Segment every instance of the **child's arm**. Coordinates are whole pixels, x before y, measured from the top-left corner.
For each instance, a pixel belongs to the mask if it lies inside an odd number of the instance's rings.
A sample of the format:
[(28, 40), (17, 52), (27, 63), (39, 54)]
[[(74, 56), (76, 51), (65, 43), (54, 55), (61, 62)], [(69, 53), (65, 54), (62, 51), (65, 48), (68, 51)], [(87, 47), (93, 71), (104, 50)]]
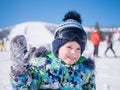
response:
[(32, 55), (35, 50), (35, 48), (31, 48), (28, 52), (27, 49), (27, 45), (26, 38), (22, 35), (18, 35), (14, 38), (13, 38), (10, 44), (10, 51), (11, 61), (10, 59), (11, 63), (11, 67), (10, 76), (10, 81), (12, 85), (13, 89), (14, 90), (19, 90), (23, 89), (21, 90), (27, 89), (27, 85), (29, 81), (30, 81), (28, 77), (30, 77), (28, 73), (27, 74), (28, 68), (27, 68), (29, 60), (31, 59)]
[(31, 48), (28, 52), (27, 49), (27, 45), (26, 38), (22, 35), (17, 35), (16, 37), (12, 39), (10, 46), (11, 60), (10, 59), (11, 63), (11, 67), (10, 78), (11, 85), (12, 83), (13, 90), (28, 90), (30, 89), (35, 90), (39, 88), (37, 87), (39, 83), (39, 78), (36, 77), (40, 77), (38, 71), (39, 71), (37, 67), (35, 67), (30, 64), (27, 63), (32, 59), (30, 58), (43, 57), (45, 53), (49, 52), (50, 47), (49, 46), (49, 45), (40, 46), (38, 49), (34, 48), (35, 47)]
[(91, 72), (89, 76), (88, 80), (86, 84), (84, 84), (82, 88), (84, 89), (82, 90), (96, 90), (95, 77), (95, 76), (94, 72)]
[(94, 69), (95, 71), (95, 65), (94, 60), (92, 60), (89, 58), (85, 60), (84, 63), (89, 69), (90, 67), (90, 71), (86, 77), (86, 81), (85, 79), (86, 82), (83, 86), (83, 90), (96, 90), (95, 78), (95, 74)]

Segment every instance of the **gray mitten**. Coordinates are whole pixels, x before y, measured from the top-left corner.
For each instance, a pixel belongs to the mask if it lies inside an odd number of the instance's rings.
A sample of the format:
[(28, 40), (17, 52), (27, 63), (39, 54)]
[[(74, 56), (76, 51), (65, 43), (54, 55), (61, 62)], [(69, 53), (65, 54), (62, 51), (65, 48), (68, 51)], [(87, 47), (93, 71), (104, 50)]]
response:
[(46, 53), (47, 53), (51, 51), (50, 45), (48, 44), (44, 45), (41, 45), (39, 48), (38, 47), (34, 53), (34, 57), (44, 57)]
[(35, 50), (35, 48), (31, 48), (28, 52), (27, 49), (27, 45), (26, 38), (22, 35), (17, 35), (17, 36), (13, 38), (10, 44), (11, 62), (12, 62), (11, 65), (11, 74), (14, 76), (20, 75), (26, 72), (27, 70), (27, 64), (29, 63), (27, 63), (30, 59), (31, 58), (33, 53)]

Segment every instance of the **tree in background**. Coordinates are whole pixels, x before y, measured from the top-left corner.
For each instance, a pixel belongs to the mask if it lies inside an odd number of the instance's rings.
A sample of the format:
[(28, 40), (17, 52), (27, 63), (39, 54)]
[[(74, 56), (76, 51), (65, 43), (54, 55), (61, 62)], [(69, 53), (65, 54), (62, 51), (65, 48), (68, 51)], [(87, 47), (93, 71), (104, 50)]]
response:
[(103, 40), (102, 31), (101, 33), (100, 27), (98, 22), (97, 21), (94, 28), (98, 31), (99, 35), (100, 33), (101, 40)]
[(96, 21), (95, 28), (96, 29), (99, 31), (100, 31), (99, 23), (97, 22)]

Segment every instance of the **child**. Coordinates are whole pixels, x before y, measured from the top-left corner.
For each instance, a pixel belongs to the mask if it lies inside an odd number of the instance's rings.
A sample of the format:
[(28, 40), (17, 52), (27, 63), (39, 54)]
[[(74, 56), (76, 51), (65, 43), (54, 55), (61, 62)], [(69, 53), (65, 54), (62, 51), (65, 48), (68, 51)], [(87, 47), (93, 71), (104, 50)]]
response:
[[(95, 82), (94, 63), (91, 59), (87, 59), (83, 56), (81, 56), (85, 48), (87, 37), (86, 33), (83, 28), (81, 24), (81, 20), (80, 16), (77, 12), (73, 11), (69, 11), (71, 12), (66, 13), (62, 23), (58, 26), (55, 33), (55, 37), (52, 43), (52, 50), (53, 51), (49, 52), (45, 48), (41, 48), (36, 52), (40, 51), (38, 55), (38, 53), (36, 53), (35, 48), (33, 48), (27, 52), (26, 44), (26, 40), (24, 36), (23, 35), (19, 35), (14, 38), (11, 42), (11, 60), (13, 63), (11, 67), (10, 79), (13, 89), (14, 90), (36, 90), (45, 89), (49, 90), (53, 89), (58, 90), (56, 89), (65, 90), (95, 90), (96, 88)], [(35, 55), (38, 57), (31, 59), (30, 59), (33, 53)]]

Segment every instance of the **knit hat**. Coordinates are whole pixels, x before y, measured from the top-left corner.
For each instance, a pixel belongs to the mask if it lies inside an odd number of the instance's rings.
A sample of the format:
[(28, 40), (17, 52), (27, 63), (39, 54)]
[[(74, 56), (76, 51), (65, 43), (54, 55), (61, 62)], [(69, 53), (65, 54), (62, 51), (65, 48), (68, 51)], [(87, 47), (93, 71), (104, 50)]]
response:
[[(58, 52), (59, 48), (68, 42), (73, 41), (77, 42), (80, 46), (81, 48), (81, 54), (82, 54), (85, 48), (87, 36), (86, 33), (83, 28), (81, 24), (82, 23), (81, 20), (80, 16), (77, 12), (73, 11), (70, 11), (72, 12), (68, 12), (67, 15), (66, 13), (62, 23), (59, 25), (58, 26), (56, 29), (53, 42), (52, 43), (53, 54), (57, 57), (58, 57)], [(65, 37), (67, 36), (67, 37), (71, 37), (67, 39), (61, 36), (58, 35), (62, 32), (60, 31), (65, 31), (67, 33)], [(74, 33), (71, 33), (71, 31), (73, 32), (74, 30)], [(74, 35), (72, 35), (70, 36), (70, 33)], [(76, 32), (80, 31), (79, 32), (79, 33)], [(77, 19), (76, 17), (77, 15)]]

